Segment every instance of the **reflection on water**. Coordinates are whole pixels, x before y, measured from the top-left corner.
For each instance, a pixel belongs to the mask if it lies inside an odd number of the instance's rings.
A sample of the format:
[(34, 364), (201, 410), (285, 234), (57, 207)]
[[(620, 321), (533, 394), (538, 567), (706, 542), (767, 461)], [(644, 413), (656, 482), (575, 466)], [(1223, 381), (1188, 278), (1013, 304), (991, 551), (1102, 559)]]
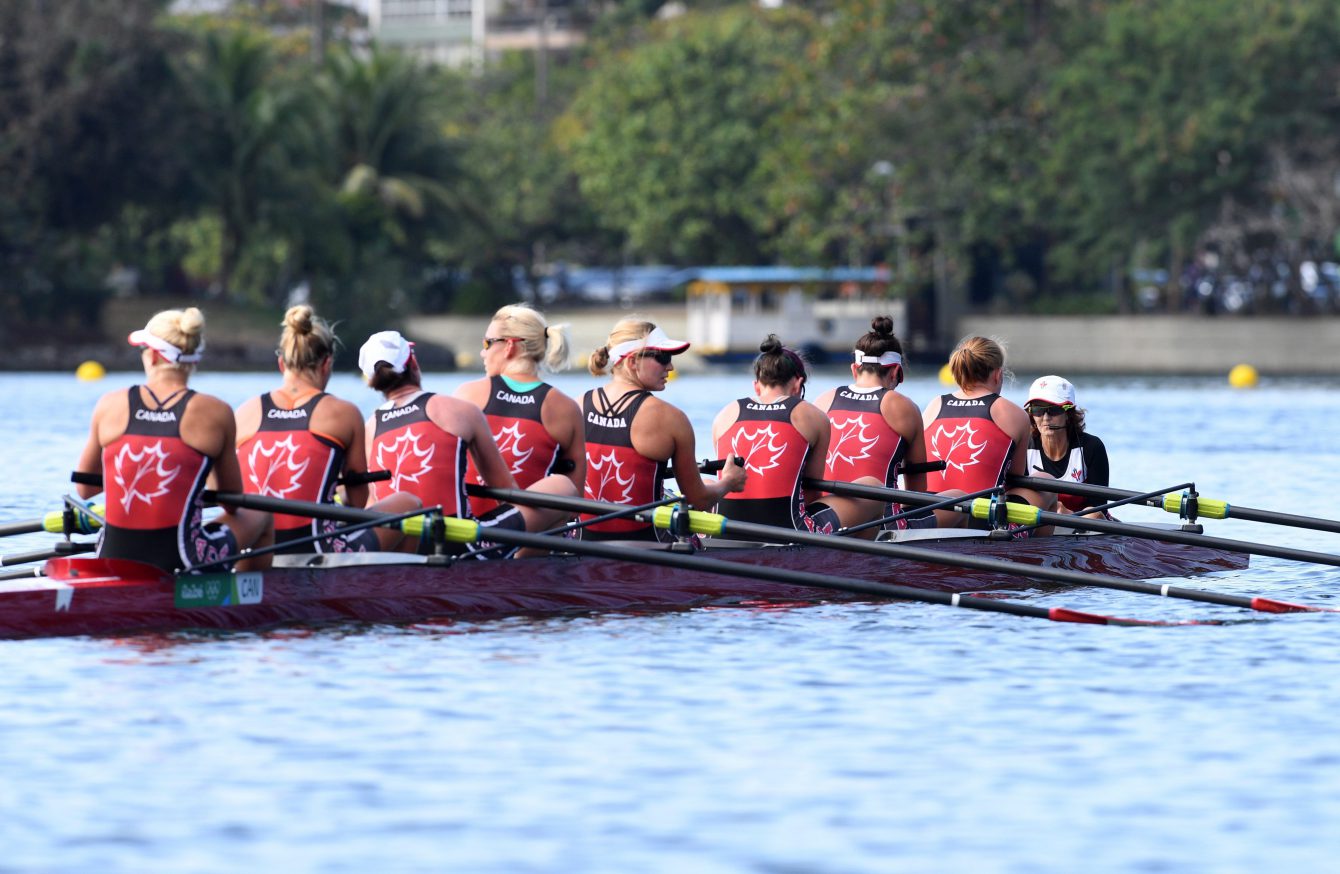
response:
[[(863, 603), (397, 625), (343, 624), (266, 631), (0, 642), (5, 706), (0, 870), (293, 870), (630, 871), (820, 871), (1327, 870), (1340, 847), (1335, 713), (1340, 691), (1335, 616), (1273, 616), (1092, 588), (1011, 591), (1028, 603), (1167, 620), (1211, 620), (1228, 624), (1163, 629), (1065, 625), (909, 603)], [(1208, 381), (1078, 381), (1081, 402), (1112, 455), (1114, 485), (1143, 489), (1194, 478), (1201, 493), (1247, 506), (1334, 517), (1340, 409), (1330, 385), (1270, 382), (1254, 393), (1235, 393)], [(104, 389), (59, 376), (0, 376), (6, 493), (0, 519), (26, 518), (55, 507), (84, 438), (90, 404)], [(1198, 587), (1338, 606), (1335, 570), (1256, 558), (1250, 567), (1195, 580)], [(704, 431), (722, 400), (748, 391), (744, 376), (685, 376), (669, 392)], [(1340, 553), (1337, 535), (1232, 521), (1206, 524), (1221, 535)], [(270, 376), (205, 376), (199, 385), (236, 403), (269, 385)], [(345, 376), (331, 388), (370, 409), (370, 391)], [(48, 534), (6, 538), (7, 552), (42, 546)], [(907, 389), (921, 403), (941, 388), (921, 378)], [(430, 377), (430, 387), (450, 392), (461, 377)], [(1136, 507), (1126, 516), (1169, 521), (1163, 513)], [(576, 393), (591, 380), (568, 376), (561, 384)]]

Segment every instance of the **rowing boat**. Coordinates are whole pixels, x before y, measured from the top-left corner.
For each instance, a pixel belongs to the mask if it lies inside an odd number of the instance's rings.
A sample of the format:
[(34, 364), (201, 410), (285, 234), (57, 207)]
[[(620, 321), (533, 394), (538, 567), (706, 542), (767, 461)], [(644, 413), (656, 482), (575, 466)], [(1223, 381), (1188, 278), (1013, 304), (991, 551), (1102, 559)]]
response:
[[(424, 620), (488, 620), (517, 615), (545, 616), (605, 611), (636, 612), (775, 603), (809, 603), (860, 598), (817, 588), (655, 566), (639, 561), (562, 555), (491, 562), (393, 554), (279, 556), (274, 569), (256, 573), (172, 575), (138, 562), (67, 556), (46, 562), (46, 576), (0, 582), (0, 638), (174, 631), (188, 629), (248, 630), (298, 622), (410, 622)], [(1020, 541), (992, 539), (980, 531), (899, 531), (894, 539), (948, 553), (1007, 558), (1018, 563), (1106, 574), (1127, 579), (1179, 577), (1247, 567), (1245, 555), (1120, 535), (1074, 533)], [(796, 545), (769, 545), (712, 539), (699, 548), (705, 554), (735, 562), (892, 583), (945, 592), (968, 592), (1039, 587), (1015, 574), (974, 570)]]

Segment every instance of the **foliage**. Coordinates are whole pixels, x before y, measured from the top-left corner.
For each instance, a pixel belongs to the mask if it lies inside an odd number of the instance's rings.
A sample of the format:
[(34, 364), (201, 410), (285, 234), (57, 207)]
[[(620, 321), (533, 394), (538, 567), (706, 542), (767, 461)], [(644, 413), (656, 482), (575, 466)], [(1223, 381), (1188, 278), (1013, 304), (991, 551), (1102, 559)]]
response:
[(47, 4), (14, 0), (0, 5), (0, 175), (6, 180), (0, 195), (0, 303), (4, 325), (17, 330), (32, 319), (78, 320), (82, 302), (95, 299), (112, 258), (87, 235), (116, 216), (127, 202), (160, 203), (169, 199), (186, 166), (173, 148), (185, 132), (176, 120), (177, 100), (166, 63), (176, 43), (153, 26), (163, 4), (157, 0), (132, 0), (114, 5), (92, 0)]
[(692, 0), (675, 6), (642, 0), (571, 4), (573, 17), (593, 24), (585, 49), (494, 57), (482, 71), (446, 71), (385, 49), (353, 50), (339, 42), (359, 16), (349, 6), (232, 0), (221, 15), (169, 16), (166, 0), (0, 0), (0, 316), (10, 332), (40, 320), (78, 333), (115, 276), (147, 293), (205, 294), (273, 308), (304, 282), (323, 311), (366, 328), (424, 309), (488, 309), (560, 261), (610, 265), (632, 262), (891, 264), (896, 283), (924, 313), (973, 290), (982, 307), (1102, 310), (1130, 304), (1108, 287), (1133, 264), (1177, 269), (1197, 249), (1212, 244), (1228, 255), (1267, 247), (1292, 264), (1331, 257), (1340, 218), (1339, 20), (1331, 0), (972, 0), (834, 0), (770, 10), (742, 0)]
[(815, 24), (807, 15), (786, 10), (762, 11), (744, 8), (668, 21), (650, 42), (604, 60), (574, 101), (568, 146), (584, 194), (607, 223), (626, 232), (630, 246), (645, 257), (689, 263), (755, 263), (767, 258), (772, 217), (766, 205), (767, 177), (758, 171), (768, 151), (785, 135), (784, 116), (798, 89), (798, 63)]

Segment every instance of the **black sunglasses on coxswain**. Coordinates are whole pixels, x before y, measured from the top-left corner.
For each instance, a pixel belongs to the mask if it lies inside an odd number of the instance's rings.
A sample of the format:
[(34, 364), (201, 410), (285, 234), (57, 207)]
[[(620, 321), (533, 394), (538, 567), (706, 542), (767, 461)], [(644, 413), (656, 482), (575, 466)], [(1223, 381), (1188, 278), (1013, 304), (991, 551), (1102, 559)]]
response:
[(641, 357), (652, 359), (658, 364), (664, 367), (669, 367), (672, 363), (673, 357), (672, 353), (662, 350), (650, 350), (643, 353)]
[(1035, 405), (1027, 406), (1027, 412), (1034, 417), (1041, 417), (1051, 415), (1060, 415), (1073, 409), (1073, 405)]

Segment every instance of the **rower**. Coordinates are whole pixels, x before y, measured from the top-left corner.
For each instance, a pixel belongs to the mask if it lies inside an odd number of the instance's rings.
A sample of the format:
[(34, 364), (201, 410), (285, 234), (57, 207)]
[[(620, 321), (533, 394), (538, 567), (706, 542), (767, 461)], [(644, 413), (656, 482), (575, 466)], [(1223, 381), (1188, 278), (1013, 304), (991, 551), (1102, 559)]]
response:
[(820, 492), (802, 488), (803, 477), (822, 478), (830, 436), (829, 421), (822, 410), (803, 399), (808, 375), (804, 362), (795, 351), (784, 347), (775, 334), (766, 337), (754, 362), (754, 395), (725, 405), (713, 422), (713, 439), (719, 458), (743, 457), (750, 476), (745, 488), (737, 494), (723, 497), (717, 511), (730, 519), (817, 533), (832, 533), (842, 526), (837, 513), (829, 505), (819, 502)]
[[(159, 312), (144, 327), (129, 334), (129, 344), (140, 347), (145, 383), (103, 395), (93, 412), (89, 439), (77, 464), (77, 494), (87, 499), (105, 488), (94, 484), (100, 476), (105, 486), (106, 523), (99, 541), (98, 557), (138, 560), (174, 572), (237, 555), (240, 549), (270, 544), (272, 533), (270, 514), (242, 508), (227, 509), (213, 521), (204, 522), (202, 493), (207, 484), (223, 492), (242, 492), (242, 481), (235, 452), (235, 427), (232, 409), (220, 399), (188, 389), (187, 383), (205, 348), (203, 313), (193, 307)], [(269, 555), (243, 563), (253, 569), (269, 565)]]
[[(324, 392), (332, 373), (336, 338), (329, 325), (306, 304), (290, 307), (284, 319), (277, 357), (282, 383), (279, 388), (244, 403), (236, 412), (238, 455), (245, 492), (292, 500), (334, 503), (338, 484), (343, 481), (344, 505), (362, 508), (368, 501), (367, 470), (363, 416), (354, 404)], [(338, 527), (335, 522), (285, 514), (274, 515), (275, 541), (279, 544), (320, 535), (330, 535), (278, 550), (295, 553), (339, 553), (397, 549), (405, 538), (401, 531), (387, 527), (365, 528), (346, 535), (330, 534)], [(409, 493), (397, 492), (383, 498), (370, 508), (390, 515), (406, 513), (422, 505), (418, 499)]]
[[(413, 494), (426, 506), (441, 506), (443, 515), (474, 519), (465, 493), (467, 456), (473, 461), (487, 487), (513, 489), (517, 484), (499, 451), (481, 409), (465, 401), (423, 390), (414, 344), (395, 331), (383, 331), (372, 335), (359, 350), (359, 365), (369, 385), (386, 399), (366, 422), (369, 468), (391, 471), (390, 481), (373, 483), (373, 497), (379, 500), (398, 490)], [(501, 504), (479, 518), (481, 526), (533, 532), (548, 529), (567, 517), (564, 511)], [(574, 497), (577, 489), (567, 477), (551, 474), (531, 484), (528, 491)], [(418, 549), (423, 552), (430, 546), (427, 532)]]
[[(686, 351), (690, 343), (672, 339), (657, 325), (632, 316), (615, 324), (605, 344), (591, 354), (588, 367), (593, 375), (611, 374), (609, 383), (585, 394), (582, 402), (586, 447), (586, 498), (635, 507), (662, 499), (666, 462), (672, 462), (683, 497), (694, 509), (704, 510), (745, 486), (746, 470), (735, 457), (727, 460), (716, 482), (703, 482), (696, 459), (693, 428), (684, 412), (652, 394), (664, 390), (670, 373), (674, 370), (673, 357)], [(592, 524), (580, 529), (582, 538), (598, 540), (658, 540), (672, 536), (638, 519), (620, 518)]]
[[(927, 458), (945, 462), (946, 468), (928, 473), (927, 489), (951, 497), (1003, 485), (1007, 474), (1025, 475), (1027, 468), (1026, 451), (1030, 430), (1029, 417), (1022, 408), (1000, 395), (1006, 374), (1004, 349), (994, 340), (982, 336), (962, 339), (949, 358), (949, 368), (957, 384), (957, 391), (934, 398), (923, 413)], [(1054, 505), (1054, 497), (1030, 489), (1016, 488), (1005, 491), (1005, 500), (1028, 503), (1049, 511)], [(952, 510), (935, 510), (940, 527), (955, 527), (965, 524), (965, 515)]]
[[(832, 427), (823, 478), (827, 480), (890, 488), (897, 488), (900, 471), (905, 489), (925, 492), (925, 443), (920, 411), (914, 402), (896, 390), (905, 377), (901, 343), (893, 331), (893, 320), (887, 316), (878, 316), (871, 321), (871, 330), (856, 341), (850, 384), (827, 391), (814, 402), (825, 413)], [(871, 500), (825, 495), (824, 502), (837, 512), (843, 527), (851, 527), (899, 512), (902, 508)], [(930, 510), (897, 521), (897, 528), (935, 528), (935, 517)], [(874, 537), (877, 530), (869, 528), (864, 535)], [(913, 470), (902, 470), (906, 464)]]
[[(560, 473), (572, 481), (574, 490), (583, 486), (585, 475), (585, 446), (581, 410), (572, 398), (540, 379), (540, 370), (555, 372), (566, 368), (570, 357), (565, 325), (548, 326), (539, 311), (521, 304), (501, 307), (492, 318), (483, 337), (481, 354), (486, 378), (464, 383), (454, 395), (482, 409), (499, 450), (520, 488), (527, 488), (551, 473)], [(470, 496), (471, 512), (478, 517), (495, 508), (499, 502), (485, 497)], [(471, 458), (467, 466), (466, 482), (481, 482), (478, 469)]]

